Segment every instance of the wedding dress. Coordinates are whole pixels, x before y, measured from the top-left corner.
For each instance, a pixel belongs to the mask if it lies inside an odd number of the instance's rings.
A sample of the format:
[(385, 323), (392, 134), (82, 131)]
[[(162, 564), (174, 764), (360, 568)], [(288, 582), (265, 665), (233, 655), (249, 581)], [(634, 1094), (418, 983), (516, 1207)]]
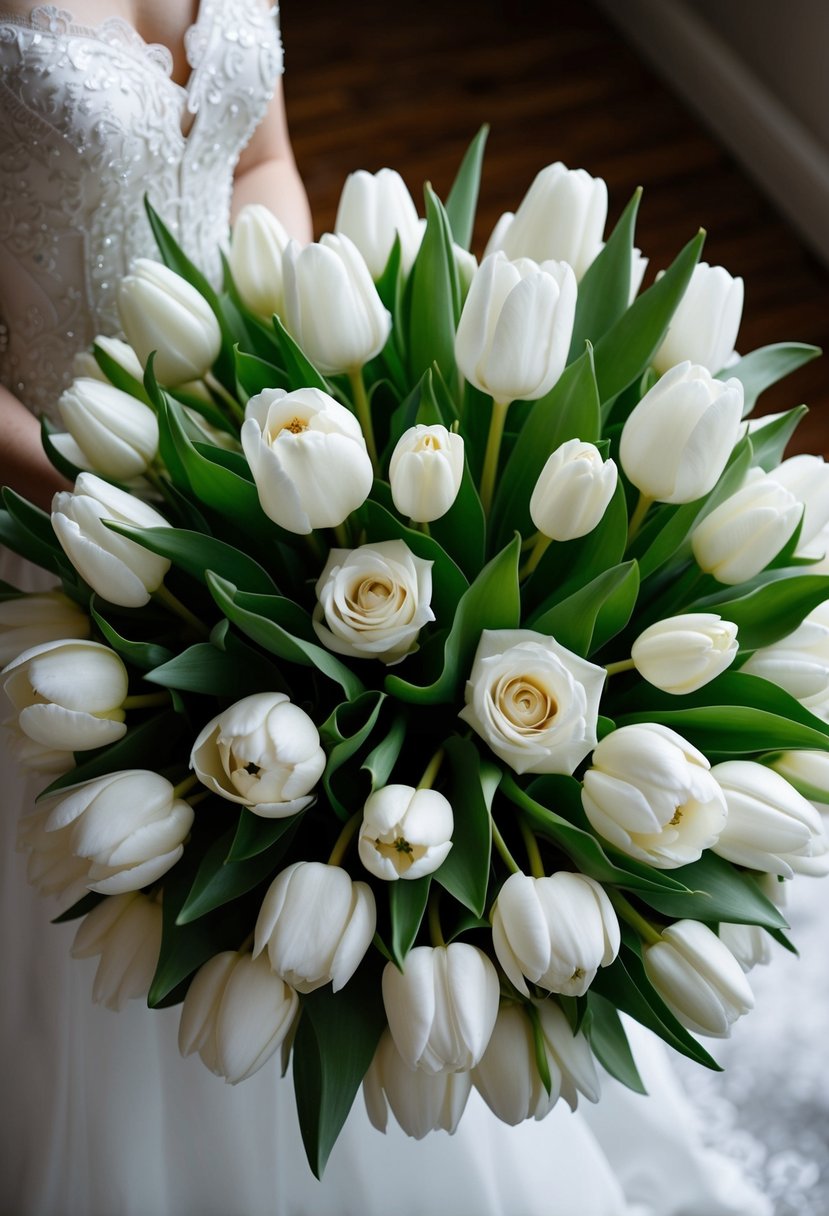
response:
[[(16, 819), (39, 787), (16, 776), (12, 760), (4, 755), (2, 833), (2, 1089), (5, 1108), (0, 1167), (0, 1211), (8, 1216), (369, 1216), (645, 1216), (770, 1216), (767, 1204), (744, 1184), (737, 1169), (703, 1148), (686, 1103), (668, 1072), (658, 1044), (637, 1033), (637, 1054), (654, 1095), (644, 1100), (606, 1078), (601, 1137), (560, 1102), (546, 1121), (510, 1128), (497, 1122), (474, 1093), (455, 1137), (437, 1133), (417, 1144), (393, 1126), (385, 1138), (370, 1127), (359, 1095), (320, 1184), (305, 1165), (290, 1080), (280, 1080), (276, 1060), (238, 1088), (225, 1087), (194, 1058), (182, 1061), (176, 1049), (177, 1009), (150, 1012), (137, 1000), (117, 1016), (90, 1004), (93, 961), (74, 962), (69, 955), (75, 925), (49, 925), (50, 910), (25, 882), (25, 861), (14, 849)], [(53, 5), (37, 8), (27, 19), (0, 14), (0, 378), (30, 409), (52, 413), (76, 352), (100, 333), (118, 332), (114, 289), (132, 257), (156, 254), (143, 209), (144, 192), (196, 262), (217, 278), (217, 249), (227, 232), (233, 170), (239, 154), (263, 114), (282, 63), (278, 25), (259, 0), (203, 0), (185, 42), (192, 73), (185, 87), (173, 82), (169, 50), (147, 44), (120, 18), (86, 29)], [(623, 1129), (635, 1145), (630, 1205), (606, 1152)], [(44, 584), (39, 573), (6, 553), (0, 575), (21, 588)]]

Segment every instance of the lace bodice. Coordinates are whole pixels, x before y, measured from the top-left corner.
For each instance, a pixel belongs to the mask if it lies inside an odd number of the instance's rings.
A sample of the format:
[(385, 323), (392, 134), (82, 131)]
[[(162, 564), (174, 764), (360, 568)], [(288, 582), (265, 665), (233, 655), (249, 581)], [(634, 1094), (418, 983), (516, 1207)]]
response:
[(201, 0), (197, 17), (184, 42), (191, 74), (185, 87), (172, 80), (172, 56), (166, 47), (149, 44), (124, 20), (113, 17), (92, 28), (74, 24), (70, 13), (47, 4), (26, 17), (0, 16), (0, 380), (34, 410), (54, 413), (57, 397), (70, 376), (73, 356), (99, 333), (117, 333), (116, 286), (134, 256), (158, 256), (144, 211), (144, 193), (193, 258), (215, 281), (219, 274), (219, 246), (227, 235), (233, 174), (239, 155), (263, 115), (283, 65), (277, 8), (269, 9), (267, 0)]

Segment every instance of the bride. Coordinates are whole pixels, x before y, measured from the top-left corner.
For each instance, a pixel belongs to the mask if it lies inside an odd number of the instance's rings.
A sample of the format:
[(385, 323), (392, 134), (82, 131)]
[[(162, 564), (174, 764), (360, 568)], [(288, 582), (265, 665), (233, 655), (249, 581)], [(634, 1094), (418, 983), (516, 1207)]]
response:
[[(656, 1045), (643, 1037), (635, 1045), (652, 1097), (634, 1096), (606, 1078), (599, 1134), (560, 1103), (546, 1120), (512, 1129), (497, 1122), (475, 1095), (454, 1138), (436, 1134), (419, 1146), (392, 1126), (385, 1138), (370, 1127), (359, 1096), (320, 1184), (305, 1164), (289, 1080), (279, 1080), (275, 1062), (238, 1088), (223, 1087), (196, 1061), (179, 1059), (176, 1049), (177, 1009), (150, 1013), (136, 1001), (118, 1018), (90, 1004), (92, 964), (69, 959), (74, 925), (50, 926), (44, 905), (25, 883), (23, 859), (14, 852), (16, 818), (38, 791), (13, 777), (13, 761), (5, 756), (2, 861), (4, 996), (2, 1015), (3, 1085), (7, 1111), (0, 1166), (0, 1210), (15, 1216), (114, 1216), (230, 1216), (447, 1212), (451, 1216), (730, 1216), (765, 1216), (769, 1208), (727, 1163), (702, 1149), (689, 1111)], [(192, 258), (216, 278), (218, 249), (236, 209), (254, 200), (272, 207), (295, 238), (311, 239), (309, 206), (291, 154), (280, 89), (282, 57), (276, 13), (262, 0), (77, 0), (73, 15), (51, 5), (34, 7), (24, 2), (0, 15), (0, 426), (0, 480), (46, 507), (64, 483), (43, 455), (36, 413), (52, 413), (75, 356), (98, 335), (118, 332), (115, 286), (132, 258), (156, 253), (143, 211), (144, 191)], [(620, 1129), (637, 1145), (628, 1198), (609, 1159)], [(0, 577), (18, 587), (34, 589), (39, 574), (8, 553), (3, 555)]]

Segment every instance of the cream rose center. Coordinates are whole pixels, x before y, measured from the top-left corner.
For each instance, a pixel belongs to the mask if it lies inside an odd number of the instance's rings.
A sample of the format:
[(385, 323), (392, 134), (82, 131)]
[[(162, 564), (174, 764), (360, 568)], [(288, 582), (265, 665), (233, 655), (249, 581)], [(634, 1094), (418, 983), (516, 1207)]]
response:
[(496, 691), (496, 703), (506, 718), (522, 733), (543, 732), (549, 728), (557, 715), (559, 707), (557, 702), (550, 692), (529, 676), (523, 675), (500, 681)]

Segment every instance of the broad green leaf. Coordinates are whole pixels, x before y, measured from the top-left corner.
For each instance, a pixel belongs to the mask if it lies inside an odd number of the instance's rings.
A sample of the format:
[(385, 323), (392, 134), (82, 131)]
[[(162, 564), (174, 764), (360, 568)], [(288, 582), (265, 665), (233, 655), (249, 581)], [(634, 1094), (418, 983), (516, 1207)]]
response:
[(742, 382), (744, 389), (744, 403), (743, 416), (748, 415), (753, 409), (758, 397), (763, 391), (822, 353), (819, 347), (801, 343), (777, 343), (751, 352), (732, 365), (719, 372), (717, 378), (725, 380), (735, 377)]
[(427, 875), (419, 879), (412, 880), (400, 879), (386, 884), (389, 890), (389, 905), (391, 925), (391, 950), (393, 961), (402, 971), (406, 956), (414, 944), (428, 901), (432, 875)]
[(258, 692), (283, 689), (283, 681), (273, 666), (253, 649), (234, 647), (233, 652), (226, 652), (209, 643), (197, 643), (146, 673), (144, 678), (149, 682), (182, 691), (237, 700)]
[(143, 381), (134, 377), (115, 359), (96, 343), (93, 343), (92, 352), (97, 363), (106, 378), (112, 385), (151, 406), (152, 404), (144, 386)]
[(338, 794), (333, 778), (347, 761), (364, 745), (376, 724), (386, 695), (377, 690), (370, 690), (354, 700), (340, 704), (319, 729), (322, 742), (329, 749), (323, 779), (323, 785), (333, 808), (343, 820), (347, 820), (357, 808), (353, 805), (346, 805)]
[(80, 473), (84, 471), (80, 466), (74, 464), (63, 455), (53, 443), (52, 436), (60, 433), (59, 428), (50, 421), (44, 414), (41, 419), (41, 441), (46, 455), (53, 467), (69, 481), (74, 483)]
[(271, 876), (275, 876), (290, 839), (289, 831), (296, 829), (295, 816), (288, 820), (290, 827), (267, 849), (250, 858), (233, 860), (228, 857), (235, 835), (235, 827), (216, 839), (204, 855), (185, 900), (176, 918), (177, 926), (186, 925), (248, 893)]
[(245, 591), (267, 595), (278, 594), (278, 589), (267, 572), (255, 561), (241, 550), (211, 536), (199, 532), (173, 528), (138, 528), (107, 521), (110, 528), (154, 553), (167, 558), (176, 566), (206, 584), (208, 571), (226, 579)]
[(285, 327), (279, 317), (275, 315), (272, 320), (285, 366), (285, 375), (291, 391), (305, 387), (316, 388), (328, 394), (330, 387), (326, 380), (307, 357)]
[(241, 351), (238, 346), (234, 348), (235, 369), (236, 379), (249, 399), (266, 389), (285, 388), (287, 383), (286, 375), (282, 368), (256, 355)]
[(438, 198), (427, 183), (425, 190), (427, 223), (422, 242), (410, 274), (407, 287), (409, 303), (408, 352), (410, 378), (418, 379), (436, 362), (445, 381), (450, 382), (454, 374), (454, 338), (460, 311), (460, 288), (452, 245), (452, 235), (446, 214)]
[(769, 929), (785, 929), (789, 926), (780, 911), (762, 892), (750, 875), (707, 850), (698, 861), (671, 871), (673, 875), (691, 889), (689, 894), (669, 892), (640, 892), (638, 897), (658, 911), (672, 918), (697, 920), (713, 924), (719, 922), (757, 924)]
[(60, 554), (62, 550), (52, 525), (50, 514), (25, 499), (7, 486), (2, 489), (2, 497), (5, 508), (16, 522), (24, 529), (43, 547), (50, 548)]
[(585, 342), (596, 343), (618, 321), (629, 306), (630, 299), (632, 255), (636, 219), (642, 190), (638, 187), (604, 247), (590, 266), (579, 283), (574, 327), (568, 362), (574, 359), (584, 350)]
[(770, 645), (794, 631), (812, 610), (829, 598), (829, 576), (804, 574), (775, 580), (758, 587), (746, 594), (724, 599), (721, 594), (700, 602), (699, 609), (716, 612), (725, 620), (733, 622), (738, 628), (737, 640), (741, 650), (752, 650)]
[(803, 404), (777, 417), (772, 418), (767, 421), (763, 420), (749, 432), (753, 451), (753, 464), (770, 473), (781, 461), (787, 445), (797, 426), (808, 411), (808, 407)]
[(395, 717), (387, 734), (371, 751), (366, 757), (361, 766), (370, 775), (372, 791), (383, 786), (387, 783), (402, 749), (406, 736), (408, 725), (406, 717), (401, 714)]
[(172, 710), (165, 710), (134, 726), (117, 742), (97, 751), (76, 753), (76, 766), (53, 781), (37, 798), (42, 798), (94, 778), (127, 769), (146, 768), (158, 771), (169, 762), (183, 763), (184, 755), (182, 743), (186, 735), (186, 726), (181, 717)]
[(281, 819), (267, 819), (257, 815), (246, 808), (242, 808), (231, 846), (225, 859), (228, 863), (250, 859), (268, 850), (287, 833), (295, 831), (304, 813), (300, 812), (296, 815)]
[(615, 1006), (591, 988), (587, 996), (590, 1015), (586, 1021), (586, 1032), (592, 1049), (598, 1060), (608, 1072), (628, 1088), (637, 1093), (646, 1094), (646, 1089), (637, 1069), (624, 1027)]
[(639, 587), (638, 566), (634, 560), (616, 566), (602, 573), (585, 586), (538, 617), (531, 620), (530, 626), (534, 631), (554, 637), (557, 642), (582, 657), (586, 657), (625, 626), (635, 605)]
[(51, 919), (50, 923), (55, 924), (66, 923), (84, 916), (94, 909), (106, 896), (90, 891), (78, 900), (69, 908), (59, 915)]
[(455, 243), (468, 250), (471, 242), (478, 197), (483, 156), (489, 129), (486, 123), (479, 130), (466, 152), (447, 198), (446, 207), (446, 214)]
[(73, 570), (60, 549), (56, 551), (52, 546), (44, 543), (35, 535), (16, 520), (9, 511), (0, 509), (0, 544), (60, 577), (64, 577), (66, 572)]
[(475, 744), (454, 734), (446, 742), (445, 747), (451, 782), (447, 793), (454, 815), (453, 845), (448, 855), (433, 877), (477, 918), (484, 915), (489, 877), (492, 830), (490, 809), (502, 772), (493, 764), (481, 758)]
[(171, 659), (174, 653), (165, 646), (153, 642), (131, 641), (122, 636), (101, 614), (97, 606), (97, 597), (93, 595), (89, 609), (98, 628), (110, 646), (133, 666), (142, 671), (148, 671)]

